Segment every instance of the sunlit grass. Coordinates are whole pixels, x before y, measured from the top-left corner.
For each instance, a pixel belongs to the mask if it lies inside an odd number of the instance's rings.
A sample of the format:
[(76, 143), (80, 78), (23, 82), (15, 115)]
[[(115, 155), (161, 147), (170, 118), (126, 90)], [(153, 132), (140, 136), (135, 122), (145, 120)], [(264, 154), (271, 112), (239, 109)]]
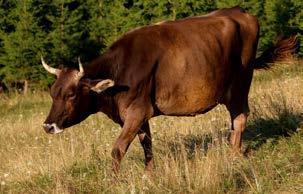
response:
[(120, 127), (100, 113), (92, 116), (80, 124), (68, 129), (63, 133), (55, 136), (45, 134), (41, 126), (48, 113), (51, 104), (49, 94), (42, 92), (30, 93), (26, 96), (14, 94), (0, 98), (0, 192), (17, 193), (126, 193), (303, 193), (303, 129), (302, 125), (303, 99), (303, 67), (299, 65), (295, 66), (288, 65), (284, 67), (280, 65), (269, 71), (259, 71), (255, 73), (250, 95), (250, 104), (251, 112), (245, 137), (246, 157), (236, 156), (230, 151), (227, 142), (230, 124), (230, 118), (224, 106), (219, 106), (206, 114), (195, 117), (167, 117), (161, 116), (150, 120), (153, 139), (153, 144), (155, 160), (155, 169), (151, 177), (144, 175), (143, 151), (137, 138), (135, 139), (122, 163), (121, 171), (118, 183), (113, 184), (111, 168), (111, 147), (120, 131)]

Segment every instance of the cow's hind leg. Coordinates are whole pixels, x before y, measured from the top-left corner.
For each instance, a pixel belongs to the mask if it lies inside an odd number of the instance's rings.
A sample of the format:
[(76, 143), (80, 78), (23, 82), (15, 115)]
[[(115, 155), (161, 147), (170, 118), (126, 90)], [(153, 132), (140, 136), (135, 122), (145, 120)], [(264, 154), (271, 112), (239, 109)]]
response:
[(247, 115), (246, 113), (242, 113), (236, 116), (234, 114), (232, 117), (232, 131), (230, 139), (230, 142), (233, 147), (235, 151), (240, 151), (242, 147), (242, 134), (244, 131), (246, 126), (247, 120)]
[(144, 150), (145, 160), (146, 170), (148, 171), (152, 170), (153, 166), (153, 159), (152, 146), (152, 142), (150, 129), (149, 124), (148, 122), (145, 122), (142, 126), (138, 133), (138, 136), (141, 144)]
[(231, 128), (232, 130), (230, 138), (230, 143), (233, 148), (236, 152), (240, 152), (241, 151), (242, 143), (242, 134), (244, 131), (246, 127), (247, 119), (249, 111), (247, 103), (245, 103), (245, 105), (236, 104), (228, 106), (227, 107), (229, 111), (231, 119), (231, 123), (232, 127)]
[(235, 62), (236, 66), (235, 65), (236, 69), (234, 73), (234, 78), (231, 83), (227, 92), (224, 105), (225, 104), (230, 114), (231, 120), (231, 128), (232, 130), (230, 138), (230, 143), (233, 148), (236, 152), (240, 152), (242, 147), (242, 134), (246, 128), (247, 118), (249, 113), (248, 96), (253, 73), (253, 68), (248, 65), (243, 65), (240, 63)]

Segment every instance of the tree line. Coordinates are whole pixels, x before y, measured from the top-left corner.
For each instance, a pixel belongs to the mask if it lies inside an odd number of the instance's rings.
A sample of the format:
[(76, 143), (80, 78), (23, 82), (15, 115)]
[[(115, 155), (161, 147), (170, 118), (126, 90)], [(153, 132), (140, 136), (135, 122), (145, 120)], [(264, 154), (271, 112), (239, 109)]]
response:
[[(54, 78), (46, 73), (41, 65), (40, 58), (43, 55), (47, 62), (54, 67), (77, 66), (77, 57), (81, 57), (82, 63), (87, 63), (100, 54), (124, 33), (133, 28), (154, 23), (165, 20), (173, 20), (191, 16), (201, 15), (219, 8), (228, 7), (239, 5), (258, 18), (261, 28), (259, 46), (259, 51), (263, 50), (275, 41), (277, 36), (288, 36), (303, 30), (303, 0), (297, 0), (198, 0), (84, 0), (0, 0), (0, 84), (9, 88), (18, 82), (23, 81), (30, 84), (31, 88), (44, 88), (52, 82)], [(298, 55), (303, 57), (303, 48), (299, 46)], [(301, 37), (299, 43), (303, 42)]]

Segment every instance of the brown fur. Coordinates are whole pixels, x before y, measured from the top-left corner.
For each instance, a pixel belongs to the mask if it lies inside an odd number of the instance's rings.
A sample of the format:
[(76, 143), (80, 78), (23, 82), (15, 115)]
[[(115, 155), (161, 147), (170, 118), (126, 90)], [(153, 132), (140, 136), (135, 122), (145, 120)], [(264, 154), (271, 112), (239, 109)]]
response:
[[(117, 41), (102, 55), (85, 68), (85, 76), (79, 81), (75, 82), (72, 78), (78, 71), (67, 69), (62, 70), (51, 90), (53, 105), (45, 124), (55, 123), (61, 128), (66, 128), (82, 121), (89, 115), (100, 111), (106, 114), (114, 121), (120, 124), (123, 129), (112, 150), (113, 164), (113, 171), (118, 172), (120, 163), (130, 144), (137, 134), (144, 149), (147, 170), (152, 167), (152, 150), (151, 135), (148, 120), (152, 117), (160, 115), (190, 116), (207, 112), (220, 103), (225, 104), (231, 116), (232, 128), (231, 144), (237, 151), (241, 146), (241, 135), (245, 127), (249, 111), (248, 102), (248, 95), (254, 68), (266, 68), (265, 62), (272, 62), (293, 49), (296, 40), (282, 41), (268, 50), (269, 53), (276, 53), (276, 57), (267, 57), (272, 55), (262, 55), (256, 62), (255, 57), (258, 40), (259, 26), (256, 18), (246, 13), (239, 7), (227, 9), (222, 9), (200, 17), (192, 17), (175, 21), (167, 21), (160, 24), (143, 27), (128, 32)], [(105, 79), (112, 79), (116, 85), (99, 94), (91, 90), (99, 81)], [(275, 52), (278, 48), (279, 52)]]

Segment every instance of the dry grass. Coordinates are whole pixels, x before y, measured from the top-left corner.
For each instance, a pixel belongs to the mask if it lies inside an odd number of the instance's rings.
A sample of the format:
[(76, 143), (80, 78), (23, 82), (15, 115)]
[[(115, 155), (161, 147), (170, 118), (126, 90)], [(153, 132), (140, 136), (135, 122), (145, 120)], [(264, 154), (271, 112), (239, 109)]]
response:
[[(183, 117), (159, 117), (151, 120), (155, 160), (156, 165), (152, 178), (144, 174), (143, 152), (138, 140), (134, 141), (122, 163), (121, 175), (119, 183), (112, 184), (110, 164), (111, 164), (111, 146), (119, 133), (120, 128), (102, 114), (93, 115), (84, 122), (67, 130), (62, 134), (55, 136), (45, 134), (41, 125), (47, 114), (50, 106), (50, 97), (45, 93), (40, 92), (26, 96), (12, 95), (8, 98), (0, 97), (0, 192), (9, 193), (303, 193), (303, 130), (298, 130), (302, 121), (300, 115), (303, 111), (303, 67), (299, 65), (281, 66), (267, 72), (262, 71), (256, 72), (250, 95), (251, 114), (245, 138), (245, 146), (247, 150), (247, 157), (233, 156), (226, 142), (228, 136), (230, 123), (228, 114), (224, 106), (219, 106), (205, 115), (189, 118)], [(223, 140), (221, 145), (215, 145), (218, 138)]]

